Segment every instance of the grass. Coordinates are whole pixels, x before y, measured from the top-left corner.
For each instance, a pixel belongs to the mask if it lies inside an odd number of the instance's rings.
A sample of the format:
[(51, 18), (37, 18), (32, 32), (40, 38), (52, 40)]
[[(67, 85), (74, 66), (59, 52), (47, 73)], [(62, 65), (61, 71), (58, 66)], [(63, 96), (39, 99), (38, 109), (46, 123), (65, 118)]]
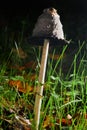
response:
[[(74, 130), (86, 130), (87, 128), (87, 96), (87, 66), (86, 51), (84, 50), (86, 42), (82, 43), (78, 42), (79, 46), (78, 50), (75, 54), (72, 59), (72, 62), (70, 62), (70, 66), (67, 67), (69, 61), (67, 57), (68, 53), (67, 51), (69, 47), (65, 46), (60, 53), (60, 57), (54, 58), (55, 54), (57, 53), (57, 49), (53, 49), (51, 53), (52, 53), (52, 57), (50, 57), (50, 52), (49, 52), (46, 76), (44, 87), (44, 91), (42, 99), (41, 113), (39, 130)], [(40, 47), (29, 47), (24, 46), (23, 41), (23, 31), (18, 41), (16, 43), (15, 40), (13, 36), (11, 34), (10, 38), (6, 32), (1, 36), (5, 35), (5, 39), (2, 37), (1, 43), (5, 42), (6, 48), (7, 48), (8, 52), (4, 53), (5, 54), (1, 53), (1, 57), (2, 61), (0, 64), (0, 129), (3, 130), (21, 129), (27, 130), (25, 129), (30, 129), (34, 130), (35, 129), (34, 118), (34, 113), (35, 93), (38, 83), (38, 77), (39, 73), (41, 56), (41, 52), (42, 48)], [(23, 56), (26, 52), (28, 54), (24, 58), (19, 54), (18, 53), (20, 47), (22, 48), (25, 53), (23, 53)], [(26, 120), (30, 121), (32, 125), (30, 125), (26, 123), (21, 122), (21, 120), (27, 121)], [(33, 60), (36, 65), (34, 68), (30, 61)], [(7, 40), (11, 43), (8, 48), (7, 47)], [(66, 74), (64, 70), (66, 66), (67, 71)], [(29, 63), (28, 66), (23, 66), (27, 63)], [(2, 48), (0, 52), (3, 52)], [(15, 48), (14, 51), (11, 49)], [(25, 67), (23, 68), (21, 70), (21, 67)], [(21, 40), (21, 45), (20, 42), (20, 38)], [(26, 92), (24, 91), (26, 88)], [(20, 89), (18, 88), (23, 87)], [(11, 82), (11, 84), (8, 83)]]

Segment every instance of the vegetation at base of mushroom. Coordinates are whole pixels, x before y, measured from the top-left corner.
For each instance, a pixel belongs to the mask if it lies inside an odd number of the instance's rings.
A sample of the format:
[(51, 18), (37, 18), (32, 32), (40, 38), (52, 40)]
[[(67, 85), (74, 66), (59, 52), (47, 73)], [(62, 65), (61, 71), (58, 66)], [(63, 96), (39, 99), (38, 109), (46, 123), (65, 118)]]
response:
[[(75, 50), (75, 55), (73, 55), (74, 49), (70, 48), (71, 49), (69, 52), (69, 48), (70, 47), (66, 46), (60, 49), (58, 48), (59, 47), (55, 48), (50, 47), (47, 66), (46, 77), (44, 87), (44, 92), (43, 92), (41, 109), (40, 124), (39, 129), (42, 130), (46, 130), (44, 129), (50, 130), (70, 128), (71, 130), (86, 129), (87, 127), (87, 91), (87, 57), (85, 47), (86, 43), (85, 41), (81, 43), (80, 40), (77, 44), (79, 45), (76, 51)], [(4, 51), (2, 45), (0, 48), (1, 55), (0, 72), (0, 129), (5, 130), (9, 129), (10, 130), (14, 129), (34, 130), (34, 106), (37, 87), (41, 83), (38, 83), (38, 76), (39, 74), (41, 57), (42, 47), (29, 46), (28, 44), (24, 43), (23, 35), (18, 35), (18, 39), (15, 39), (14, 35), (12, 34), (10, 35), (7, 30), (7, 32), (2, 32), (0, 35), (5, 36), (5, 40), (2, 36), (0, 43), (5, 43), (4, 46)], [(20, 42), (20, 38), (21, 40), (22, 38), (21, 43)], [(11, 44), (6, 44), (9, 43)]]

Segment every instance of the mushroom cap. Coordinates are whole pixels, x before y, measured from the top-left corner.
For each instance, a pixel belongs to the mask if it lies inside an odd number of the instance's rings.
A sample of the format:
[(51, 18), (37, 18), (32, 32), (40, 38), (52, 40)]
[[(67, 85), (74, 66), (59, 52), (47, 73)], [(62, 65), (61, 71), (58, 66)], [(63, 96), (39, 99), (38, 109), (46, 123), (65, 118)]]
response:
[(43, 12), (38, 18), (32, 33), (32, 36), (37, 37), (55, 37), (59, 39), (64, 39), (63, 25), (62, 24), (60, 20), (60, 18), (59, 14), (58, 14), (56, 9), (54, 8), (46, 8), (48, 9), (44, 9)]
[(59, 39), (55, 37), (36, 37), (38, 36), (34, 37), (32, 36), (27, 38), (27, 42), (32, 45), (41, 46), (43, 46), (45, 38), (46, 39), (50, 40), (49, 41), (50, 46), (61, 46), (68, 45), (70, 42), (64, 39)]
[(27, 41), (29, 44), (36, 45), (43, 45), (45, 39), (48, 39), (50, 41), (50, 45), (53, 46), (61, 46), (69, 44), (69, 40), (68, 42), (64, 37), (63, 26), (60, 20), (60, 18), (59, 14), (58, 14), (56, 9), (52, 7), (48, 8), (47, 8), (43, 10), (43, 12), (38, 18), (32, 33), (32, 36), (30, 37), (28, 37)]

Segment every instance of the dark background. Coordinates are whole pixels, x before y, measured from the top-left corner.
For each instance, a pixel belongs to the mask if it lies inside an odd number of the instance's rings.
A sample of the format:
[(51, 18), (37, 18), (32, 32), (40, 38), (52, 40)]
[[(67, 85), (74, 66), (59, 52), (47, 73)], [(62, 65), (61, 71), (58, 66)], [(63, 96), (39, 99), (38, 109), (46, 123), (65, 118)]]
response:
[[(11, 1), (6, 3), (6, 1), (3, 1), (3, 3), (0, 3), (0, 14), (2, 15), (14, 17), (12, 16), (24, 15), (28, 15), (26, 14), (33, 15), (39, 15), (44, 8), (47, 8), (51, 6), (56, 8), (58, 9), (60, 13), (65, 13), (63, 14), (69, 13), (69, 12), (73, 14), (76, 13), (86, 13), (87, 11), (86, 4), (87, 6), (87, 1), (85, 0), (42, 0), (38, 1), (33, 0), (29, 1), (20, 1), (22, 2)], [(35, 14), (30, 14), (33, 13)]]
[(42, 0), (38, 1), (33, 0), (29, 1), (20, 1), (22, 2), (10, 1), (9, 3), (5, 1), (3, 1), (0, 5), (0, 27), (5, 26), (12, 27), (10, 28), (14, 27), (13, 30), (18, 29), (20, 30), (21, 26), (22, 26), (20, 21), (27, 20), (27, 26), (25, 30), (27, 34), (28, 33), (30, 35), (32, 34), (32, 30), (34, 27), (34, 25), (38, 17), (42, 12), (44, 8), (53, 7), (57, 9), (61, 19), (64, 29), (65, 34), (68, 39), (79, 40), (86, 40), (87, 34), (87, 0)]

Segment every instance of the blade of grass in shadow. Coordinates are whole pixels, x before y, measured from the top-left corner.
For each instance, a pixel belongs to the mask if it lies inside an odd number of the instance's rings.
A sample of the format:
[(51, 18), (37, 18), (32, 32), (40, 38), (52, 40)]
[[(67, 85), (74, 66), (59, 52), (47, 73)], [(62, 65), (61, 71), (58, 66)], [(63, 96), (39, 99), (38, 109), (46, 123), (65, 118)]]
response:
[[(80, 55), (80, 59), (79, 59), (80, 61), (82, 56), (81, 55), (81, 51), (83, 48), (85, 44), (85, 42), (84, 42), (81, 44), (79, 40), (78, 45), (79, 43), (79, 48), (77, 52), (78, 53), (76, 53), (74, 58), (75, 58), (75, 60), (74, 59), (73, 61), (70, 67), (66, 76), (66, 79), (69, 77), (71, 69), (74, 68), (73, 70), (75, 70), (74, 66), (73, 68), (74, 64), (75, 64), (77, 64), (78, 58)], [(76, 62), (76, 63), (75, 62), (76, 59)], [(79, 66), (80, 65), (78, 65), (78, 66)]]
[[(61, 62), (65, 52), (68, 46), (66, 44), (66, 47), (65, 45), (61, 54), (54, 67), (52, 71), (52, 75), (54, 75), (56, 72), (56, 68), (57, 68), (59, 63)], [(60, 66), (60, 68), (61, 68), (61, 67)]]

